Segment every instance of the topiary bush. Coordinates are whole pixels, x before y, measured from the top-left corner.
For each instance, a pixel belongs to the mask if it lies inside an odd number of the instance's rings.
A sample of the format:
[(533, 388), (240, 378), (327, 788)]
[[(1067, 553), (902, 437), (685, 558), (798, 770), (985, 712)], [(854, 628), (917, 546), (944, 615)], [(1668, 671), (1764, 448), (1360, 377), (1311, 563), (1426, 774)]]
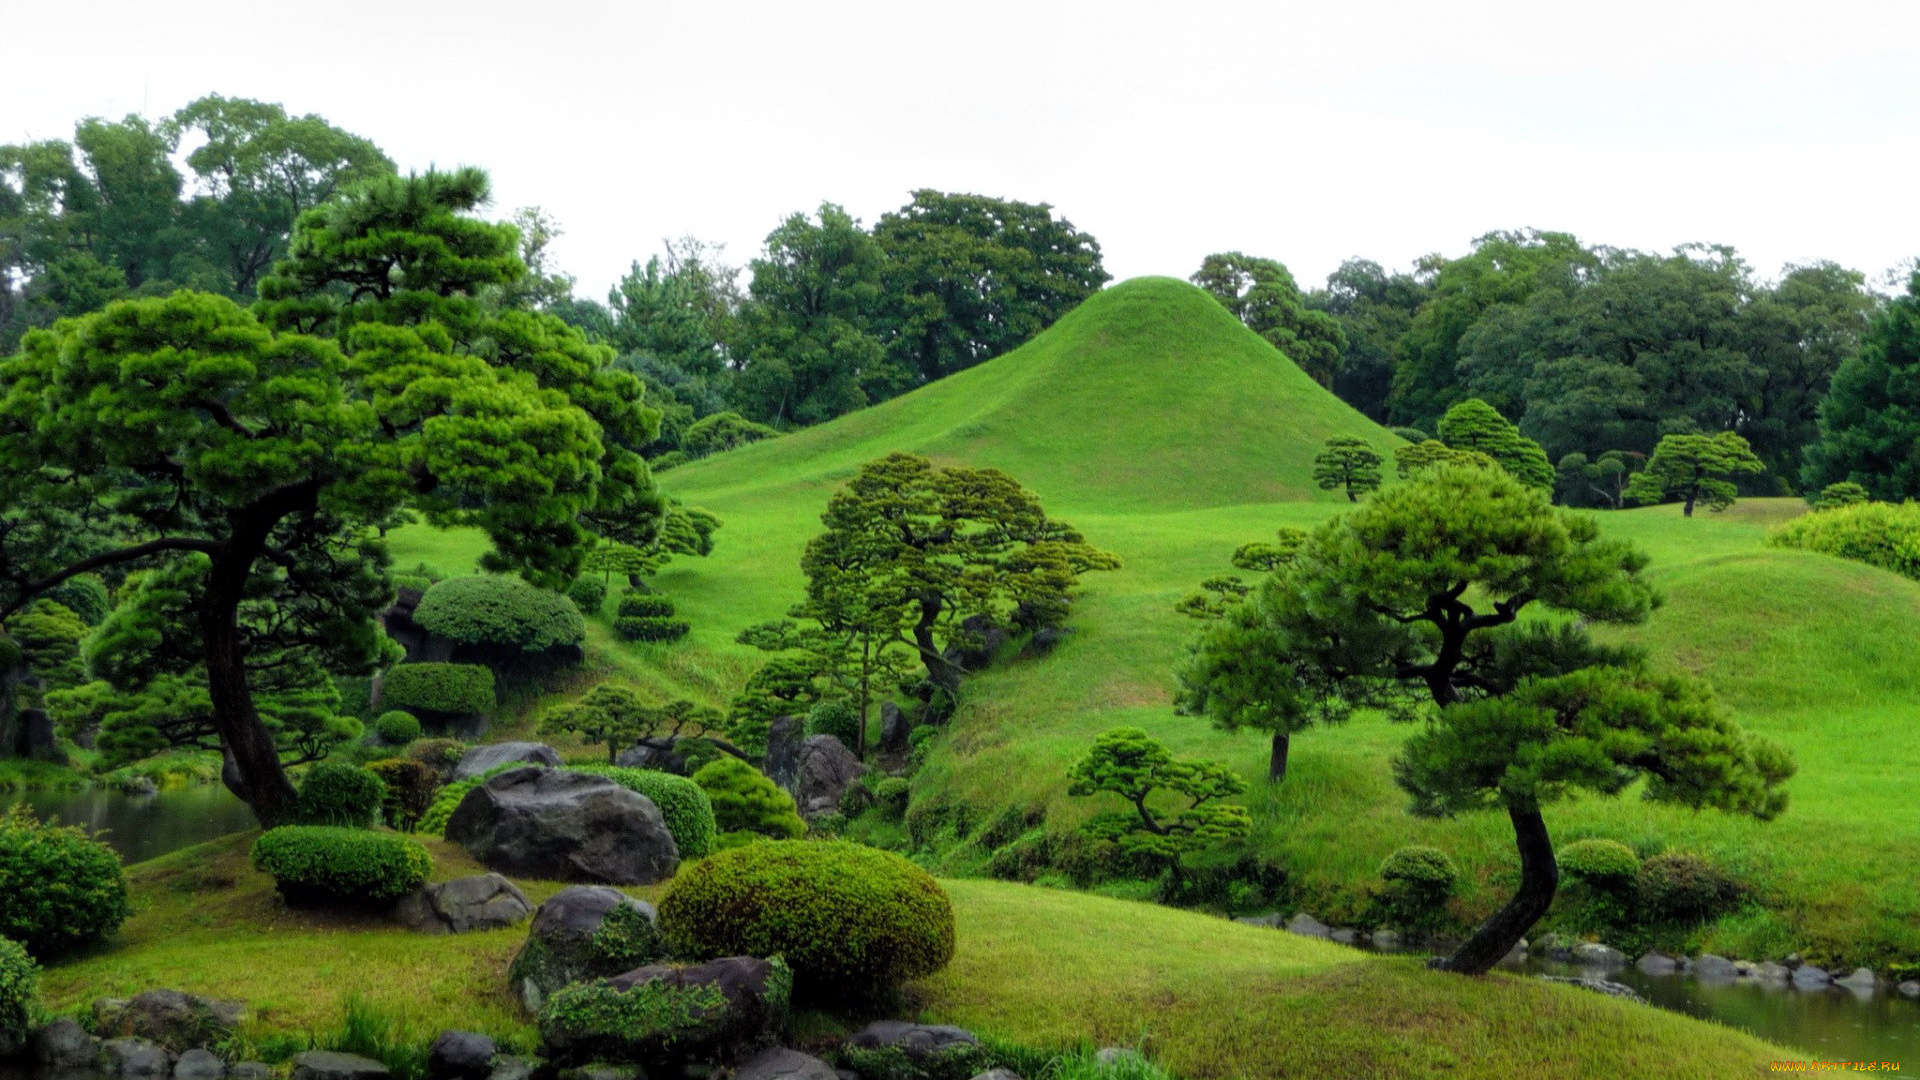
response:
[(416, 841), (394, 834), (336, 827), (296, 825), (270, 829), (257, 840), (250, 854), (254, 867), (272, 876), (280, 893), (292, 904), (355, 907), (387, 906), (421, 886), (432, 871), (432, 860), (425, 847)]
[(806, 825), (799, 815), (792, 796), (751, 765), (737, 758), (726, 756), (714, 760), (696, 771), (691, 779), (709, 796), (719, 832), (715, 846), (722, 848), (743, 844), (756, 838), (797, 839), (805, 835)]
[(876, 782), (873, 792), (875, 802), (885, 813), (894, 818), (903, 818), (910, 802), (911, 786), (910, 781), (902, 777), (886, 777)]
[(812, 993), (864, 996), (941, 970), (952, 957), (955, 939), (952, 907), (945, 892), (927, 872), (900, 856), (844, 841), (778, 843), (761, 841), (716, 854), (677, 875), (659, 908), (660, 926), (677, 954), (700, 959), (742, 955), (783, 957), (793, 970), (797, 985)]
[(0, 816), (0, 937), (12, 939), (41, 961), (55, 959), (94, 942), (113, 932), (129, 914), (128, 890), (119, 857), (104, 843), (90, 837), (79, 827), (63, 827), (38, 820), (24, 806), (16, 805)]
[(585, 621), (579, 608), (560, 594), (539, 588), (520, 578), (502, 575), (482, 575), (449, 579), (431, 586), (424, 594), (412, 618), (424, 629), (459, 645), (534, 653), (581, 644), (585, 636)]
[(851, 749), (860, 747), (860, 717), (857, 709), (851, 701), (841, 698), (821, 702), (813, 707), (808, 714), (806, 724), (807, 735), (830, 735), (837, 739), (845, 746)]
[(375, 721), (374, 730), (383, 743), (393, 746), (406, 746), (422, 736), (422, 727), (418, 718), (405, 711), (396, 709), (382, 713)]
[(690, 631), (690, 624), (685, 620), (674, 618), (675, 606), (664, 597), (628, 591), (621, 599), (613, 625), (615, 635), (627, 641), (670, 642), (684, 637)]
[(1385, 884), (1382, 895), (1383, 913), (1387, 921), (1397, 929), (1412, 931), (1431, 931), (1446, 921), (1446, 906), (1453, 893), (1458, 876), (1455, 866), (1444, 852), (1434, 847), (1414, 845), (1400, 848), (1385, 858), (1378, 871)]
[(1829, 510), (1864, 503), (1870, 501), (1869, 493), (1862, 485), (1848, 480), (1827, 485), (1811, 502), (1812, 510)]
[(1636, 880), (1638, 905), (1644, 918), (1664, 922), (1696, 922), (1709, 920), (1736, 908), (1746, 899), (1747, 890), (1741, 883), (1715, 866), (1703, 856), (1687, 852), (1667, 852), (1647, 858), (1642, 864)]
[(1569, 879), (1592, 887), (1610, 891), (1631, 889), (1641, 869), (1641, 860), (1633, 850), (1621, 842), (1605, 839), (1586, 839), (1569, 844), (1557, 853), (1557, 861), (1561, 870)]
[(650, 799), (660, 810), (683, 860), (705, 857), (713, 851), (717, 829), (714, 809), (707, 792), (691, 779), (656, 770), (603, 765), (572, 765), (569, 770), (605, 777)]
[(598, 576), (583, 576), (574, 580), (568, 587), (567, 596), (585, 617), (597, 615), (602, 611), (608, 590), (607, 582)]
[(368, 763), (365, 768), (384, 783), (385, 795), (382, 805), (382, 815), (389, 826), (402, 831), (411, 831), (433, 803), (440, 786), (439, 774), (437, 770), (421, 762), (405, 758), (389, 758)]
[(341, 762), (323, 762), (308, 769), (302, 781), (289, 823), (304, 825), (327, 825), (358, 829), (371, 829), (380, 818), (387, 795), (387, 788), (381, 778), (366, 768)]
[(26, 1046), (32, 1022), (32, 1005), (37, 983), (37, 966), (22, 944), (0, 936), (0, 1061), (10, 1057)]
[(386, 673), (383, 681), (382, 702), (391, 708), (444, 717), (466, 716), (489, 713), (496, 707), (495, 680), (492, 670), (483, 665), (443, 663), (408, 663), (396, 666)]

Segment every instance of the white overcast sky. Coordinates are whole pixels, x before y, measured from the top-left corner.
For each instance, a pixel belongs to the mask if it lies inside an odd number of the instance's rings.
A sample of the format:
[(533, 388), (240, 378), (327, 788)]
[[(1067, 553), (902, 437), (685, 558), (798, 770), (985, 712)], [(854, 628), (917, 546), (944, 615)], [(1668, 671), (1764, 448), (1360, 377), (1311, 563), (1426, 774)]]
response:
[(477, 163), (492, 171), (498, 211), (538, 203), (567, 229), (555, 254), (593, 297), (665, 238), (689, 233), (728, 244), (729, 259), (745, 262), (784, 215), (835, 200), (868, 224), (922, 186), (1047, 202), (1100, 240), (1114, 276), (1191, 273), (1205, 253), (1232, 248), (1284, 260), (1307, 286), (1356, 253), (1398, 267), (1429, 251), (1460, 253), (1482, 232), (1526, 226), (1570, 230), (1589, 242), (1663, 250), (1690, 240), (1733, 244), (1767, 276), (1786, 262), (1830, 258), (1875, 275), (1920, 253), (1920, 3), (1915, 0), (1522, 2), (1327, 0), (1311, 3), (910, 3), (386, 2), (0, 0), (0, 141), (66, 136), (81, 115), (164, 114), (207, 92), (275, 101), (373, 139), (404, 168)]

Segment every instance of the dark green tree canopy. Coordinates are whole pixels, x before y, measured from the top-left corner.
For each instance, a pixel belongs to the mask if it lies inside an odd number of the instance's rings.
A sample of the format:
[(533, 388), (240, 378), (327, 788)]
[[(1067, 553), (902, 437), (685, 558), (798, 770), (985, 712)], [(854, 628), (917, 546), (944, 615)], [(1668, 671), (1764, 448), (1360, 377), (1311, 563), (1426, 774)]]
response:
[(1351, 436), (1337, 436), (1328, 440), (1313, 464), (1315, 485), (1324, 490), (1343, 490), (1350, 502), (1358, 502), (1358, 496), (1376, 490), (1382, 482), (1381, 467), (1383, 459), (1364, 439)]
[(1484, 454), (1517, 479), (1531, 487), (1552, 491), (1555, 474), (1541, 445), (1522, 434), (1517, 426), (1504, 418), (1490, 405), (1476, 398), (1469, 398), (1453, 405), (1441, 419), (1437, 428), (1440, 441), (1451, 449), (1475, 451)]
[(1710, 510), (1719, 511), (1733, 504), (1738, 491), (1729, 476), (1764, 472), (1764, 465), (1752, 452), (1744, 438), (1730, 431), (1715, 435), (1693, 434), (1664, 436), (1643, 470), (1633, 475), (1624, 493), (1626, 498), (1642, 503), (1658, 503), (1678, 498), (1683, 504), (1685, 516), (1691, 517), (1697, 503), (1704, 503)]
[(1340, 359), (1347, 343), (1338, 320), (1324, 312), (1310, 309), (1290, 272), (1278, 261), (1229, 252), (1209, 255), (1190, 280), (1215, 296), (1229, 310), (1323, 385), (1331, 386), (1338, 372)]
[(1857, 353), (1844, 360), (1832, 378), (1831, 390), (1819, 406), (1818, 441), (1808, 448), (1801, 482), (1810, 491), (1843, 481), (1859, 484), (1876, 500), (1893, 501), (1920, 498), (1920, 274), (1910, 277), (1906, 294), (1894, 300), (1874, 321)]

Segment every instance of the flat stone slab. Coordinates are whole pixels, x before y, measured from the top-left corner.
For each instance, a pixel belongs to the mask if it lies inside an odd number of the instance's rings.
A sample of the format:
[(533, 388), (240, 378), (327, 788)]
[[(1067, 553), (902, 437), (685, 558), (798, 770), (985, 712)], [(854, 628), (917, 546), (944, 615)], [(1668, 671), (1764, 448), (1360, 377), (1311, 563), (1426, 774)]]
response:
[(330, 1051), (307, 1051), (296, 1056), (293, 1061), (292, 1080), (390, 1080), (390, 1070), (380, 1062), (360, 1056)]

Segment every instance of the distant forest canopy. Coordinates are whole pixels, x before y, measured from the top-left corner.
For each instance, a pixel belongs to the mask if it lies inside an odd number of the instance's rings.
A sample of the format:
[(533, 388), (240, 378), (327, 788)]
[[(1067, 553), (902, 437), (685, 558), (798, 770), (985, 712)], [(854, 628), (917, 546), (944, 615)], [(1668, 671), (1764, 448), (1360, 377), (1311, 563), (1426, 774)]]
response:
[[(1667, 255), (1583, 244), (1567, 233), (1491, 232), (1461, 256), (1427, 255), (1405, 272), (1350, 258), (1319, 287), (1303, 290), (1280, 261), (1232, 252), (1210, 255), (1190, 278), (1352, 406), (1379, 422), (1428, 434), (1450, 406), (1471, 397), (1487, 401), (1561, 463), (1570, 455), (1649, 454), (1664, 434), (1735, 431), (1768, 468), (1741, 485), (1756, 491), (1790, 491), (1802, 474), (1803, 449), (1818, 438), (1820, 404), (1841, 361), (1856, 355), (1883, 302), (1862, 273), (1826, 261), (1787, 266), (1776, 281), (1758, 277), (1730, 246), (1686, 245)], [(730, 264), (722, 247), (687, 236), (633, 266), (602, 302), (576, 295), (574, 279), (549, 264), (559, 225), (537, 206), (512, 213), (531, 276), (497, 304), (550, 311), (614, 348), (664, 412), (659, 438), (643, 451), (659, 468), (862, 408), (1005, 352), (1031, 338), (1108, 281), (1098, 241), (1044, 205), (925, 189), (868, 228), (833, 203), (779, 222), (754, 260)], [(82, 119), (71, 138), (0, 147), (0, 356), (14, 352), (26, 330), (124, 298), (192, 288), (246, 300), (285, 249), (295, 217), (348, 185), (395, 169), (373, 142), (273, 104), (210, 95), (164, 118)]]

